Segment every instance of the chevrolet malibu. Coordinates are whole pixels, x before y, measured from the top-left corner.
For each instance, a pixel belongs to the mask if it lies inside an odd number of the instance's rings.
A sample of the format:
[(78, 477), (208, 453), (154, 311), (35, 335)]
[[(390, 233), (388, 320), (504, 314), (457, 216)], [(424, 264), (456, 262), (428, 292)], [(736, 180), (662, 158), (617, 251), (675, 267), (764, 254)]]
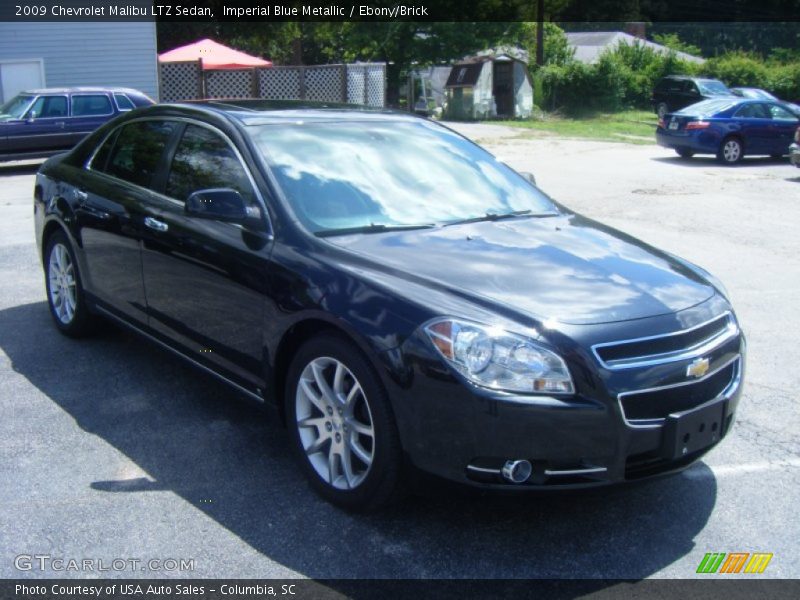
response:
[(36, 237), (44, 268), (46, 292), (55, 327), (67, 336), (85, 336), (104, 318), (134, 330), (258, 402), (274, 405), (288, 428), (298, 463), (317, 492), (333, 503), (354, 510), (378, 509), (396, 497), (407, 474), (422, 472), (480, 489), (524, 491), (600, 486), (676, 471), (696, 461), (730, 431), (740, 396), (746, 344), (724, 287), (703, 269), (567, 209), (483, 149), (443, 126), (407, 114), (353, 109), (269, 105), (243, 101), (238, 104), (163, 105), (142, 109), (106, 124), (69, 153), (48, 159), (37, 175), (34, 193)]

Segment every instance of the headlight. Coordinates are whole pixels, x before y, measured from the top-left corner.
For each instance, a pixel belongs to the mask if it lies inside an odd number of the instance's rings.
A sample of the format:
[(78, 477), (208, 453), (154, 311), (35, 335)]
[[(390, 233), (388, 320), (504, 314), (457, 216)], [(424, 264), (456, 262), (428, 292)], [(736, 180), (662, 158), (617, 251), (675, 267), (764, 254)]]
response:
[(574, 387), (568, 370), (562, 358), (528, 338), (499, 329), (443, 317), (429, 323), (423, 328), (436, 349), (451, 366), (472, 382), (478, 385), (499, 390), (528, 393), (550, 393), (569, 394), (574, 393)]

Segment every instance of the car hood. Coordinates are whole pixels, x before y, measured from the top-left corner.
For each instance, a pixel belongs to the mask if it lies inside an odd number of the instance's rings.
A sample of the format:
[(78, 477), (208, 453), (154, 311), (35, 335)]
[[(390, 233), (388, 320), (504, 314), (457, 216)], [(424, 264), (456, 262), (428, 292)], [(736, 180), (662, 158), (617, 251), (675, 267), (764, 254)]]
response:
[(456, 225), (431, 229), (328, 237), (327, 241), (368, 259), (376, 270), (389, 270), (394, 277), (457, 293), (461, 297), (472, 298), (484, 305), (488, 301), (503, 309), (519, 311), (541, 320), (550, 319), (569, 324), (593, 324), (642, 318), (675, 312), (699, 304), (714, 295), (714, 287), (686, 265), (630, 236), (577, 215), (519, 219)]

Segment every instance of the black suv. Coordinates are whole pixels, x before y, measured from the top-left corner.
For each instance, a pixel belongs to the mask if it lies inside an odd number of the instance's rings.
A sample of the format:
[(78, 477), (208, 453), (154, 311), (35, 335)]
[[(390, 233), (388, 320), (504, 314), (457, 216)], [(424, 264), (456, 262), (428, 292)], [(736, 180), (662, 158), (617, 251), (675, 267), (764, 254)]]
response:
[(664, 77), (658, 81), (652, 93), (651, 102), (654, 110), (661, 119), (666, 113), (673, 112), (690, 105), (708, 99), (723, 96), (733, 96), (733, 94), (720, 80), (673, 75)]

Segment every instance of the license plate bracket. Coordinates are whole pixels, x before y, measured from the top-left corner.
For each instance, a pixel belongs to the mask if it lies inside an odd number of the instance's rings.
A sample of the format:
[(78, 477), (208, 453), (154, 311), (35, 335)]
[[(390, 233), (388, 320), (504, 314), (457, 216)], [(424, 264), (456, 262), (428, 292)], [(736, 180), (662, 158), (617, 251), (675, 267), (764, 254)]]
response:
[(677, 413), (670, 414), (666, 419), (664, 433), (663, 457), (672, 460), (679, 459), (715, 444), (721, 439), (724, 420), (726, 402), (720, 401), (709, 405)]

